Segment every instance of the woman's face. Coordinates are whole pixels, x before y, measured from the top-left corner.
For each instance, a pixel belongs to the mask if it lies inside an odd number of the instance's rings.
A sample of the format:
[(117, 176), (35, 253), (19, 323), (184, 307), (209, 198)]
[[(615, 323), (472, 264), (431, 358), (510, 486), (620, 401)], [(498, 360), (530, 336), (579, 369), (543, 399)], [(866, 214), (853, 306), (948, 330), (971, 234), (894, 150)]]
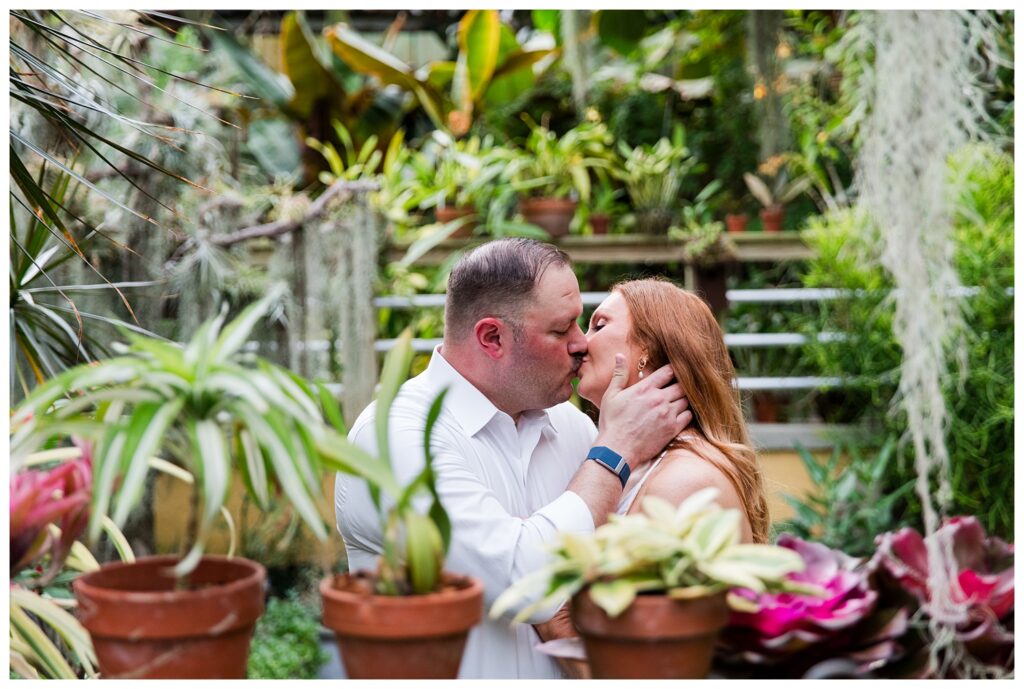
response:
[[(632, 330), (632, 320), (626, 302), (618, 292), (612, 292), (593, 313), (586, 336), (587, 342), (587, 352), (578, 371), (579, 380), (578, 394), (598, 406), (610, 382), (614, 368), (615, 353), (622, 353), (626, 356), (627, 386), (638, 381), (637, 364), (641, 355), (639, 349), (628, 340)], [(644, 371), (648, 375), (652, 371), (649, 365)]]

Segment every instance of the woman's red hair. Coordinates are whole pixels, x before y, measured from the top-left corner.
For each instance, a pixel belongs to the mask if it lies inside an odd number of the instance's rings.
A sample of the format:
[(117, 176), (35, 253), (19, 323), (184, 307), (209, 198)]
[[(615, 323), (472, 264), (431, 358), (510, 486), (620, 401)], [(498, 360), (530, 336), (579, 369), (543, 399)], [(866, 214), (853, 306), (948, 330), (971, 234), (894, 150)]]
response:
[(651, 371), (669, 362), (677, 381), (685, 392), (694, 418), (692, 424), (726, 459), (705, 457), (730, 479), (743, 503), (755, 543), (768, 543), (770, 523), (762, 473), (750, 441), (742, 411), (739, 392), (734, 385), (735, 372), (720, 328), (710, 309), (703, 300), (663, 279), (644, 279), (621, 282), (613, 288), (625, 299), (632, 321), (632, 339), (646, 354)]

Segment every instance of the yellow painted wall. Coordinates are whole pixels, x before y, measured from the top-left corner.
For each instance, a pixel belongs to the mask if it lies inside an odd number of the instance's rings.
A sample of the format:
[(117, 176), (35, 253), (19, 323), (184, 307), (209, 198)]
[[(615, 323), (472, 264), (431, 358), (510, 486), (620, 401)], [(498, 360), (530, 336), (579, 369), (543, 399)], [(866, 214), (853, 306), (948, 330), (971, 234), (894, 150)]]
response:
[[(782, 498), (783, 493), (801, 497), (812, 492), (814, 487), (798, 455), (792, 451), (762, 451), (759, 455), (765, 475), (770, 514), (773, 522), (790, 518), (794, 511)], [(157, 479), (155, 494), (155, 539), (160, 552), (172, 552), (180, 548), (187, 526), (191, 487), (173, 478), (161, 475)], [(310, 537), (307, 548), (298, 548), (295, 556), (299, 561), (323, 564), (327, 568), (344, 555), (342, 543), (334, 525), (333, 492), (334, 478), (332, 474), (323, 476), (321, 498), (319, 502), (320, 512), (328, 525), (331, 536), (326, 545), (320, 546)], [(275, 534), (279, 534), (282, 540), (289, 526), (286, 515), (278, 514), (263, 515), (254, 504), (249, 506), (247, 522), (251, 530), (259, 531), (263, 540), (274, 546)], [(218, 520), (208, 550), (212, 553), (226, 553), (228, 548), (229, 532), (222, 520)], [(237, 525), (241, 526), (243, 487), (237, 478), (227, 505)], [(827, 456), (828, 452), (823, 450), (818, 456)]]

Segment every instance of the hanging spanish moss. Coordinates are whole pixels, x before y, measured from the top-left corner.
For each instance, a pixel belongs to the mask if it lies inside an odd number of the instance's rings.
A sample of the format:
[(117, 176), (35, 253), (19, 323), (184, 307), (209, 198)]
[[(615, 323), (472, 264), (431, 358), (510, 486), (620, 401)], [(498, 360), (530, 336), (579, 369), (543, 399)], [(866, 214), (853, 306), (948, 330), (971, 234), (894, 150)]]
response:
[[(949, 158), (969, 142), (993, 138), (994, 129), (984, 110), (986, 73), (997, 57), (994, 18), (985, 13), (942, 11), (867, 12), (849, 37), (851, 45), (862, 46), (865, 70), (859, 86), (867, 102), (867, 115), (860, 124), (860, 147), (856, 176), (860, 208), (868, 213), (882, 243), (881, 262), (893, 277), (894, 334), (904, 350), (896, 404), (907, 416), (907, 441), (913, 444), (917, 492), (921, 501), (926, 535), (934, 534), (951, 501), (950, 460), (945, 441), (950, 419), (941, 388), (951, 369), (963, 375), (967, 357), (963, 337), (963, 300), (955, 296), (961, 287), (954, 263), (953, 227), (960, 180), (951, 178)], [(939, 664), (961, 655), (953, 630), (965, 619), (967, 607), (954, 601), (953, 587), (959, 588), (950, 543), (936, 544), (929, 538), (929, 617), (933, 671), (944, 672)], [(967, 668), (976, 674), (984, 674), (985, 668)]]
[(358, 414), (372, 399), (376, 382), (377, 366), (374, 347), (376, 327), (373, 302), (378, 252), (378, 218), (367, 192), (356, 194), (354, 212), (346, 217), (342, 231), (335, 241), (342, 250), (339, 268), (333, 275), (330, 285), (333, 294), (342, 296), (333, 306), (341, 336), (341, 348), (344, 386), (343, 409), (347, 423), (353, 422)]

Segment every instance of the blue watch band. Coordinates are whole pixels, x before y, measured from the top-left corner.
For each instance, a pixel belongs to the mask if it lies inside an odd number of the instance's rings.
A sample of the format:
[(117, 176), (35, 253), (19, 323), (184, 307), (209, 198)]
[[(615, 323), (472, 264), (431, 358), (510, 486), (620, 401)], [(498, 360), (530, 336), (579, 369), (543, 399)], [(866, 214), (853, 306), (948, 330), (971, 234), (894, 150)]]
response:
[(624, 487), (630, 475), (630, 467), (623, 457), (609, 448), (604, 446), (594, 446), (589, 451), (586, 459), (596, 461), (616, 475), (620, 480), (622, 487)]

